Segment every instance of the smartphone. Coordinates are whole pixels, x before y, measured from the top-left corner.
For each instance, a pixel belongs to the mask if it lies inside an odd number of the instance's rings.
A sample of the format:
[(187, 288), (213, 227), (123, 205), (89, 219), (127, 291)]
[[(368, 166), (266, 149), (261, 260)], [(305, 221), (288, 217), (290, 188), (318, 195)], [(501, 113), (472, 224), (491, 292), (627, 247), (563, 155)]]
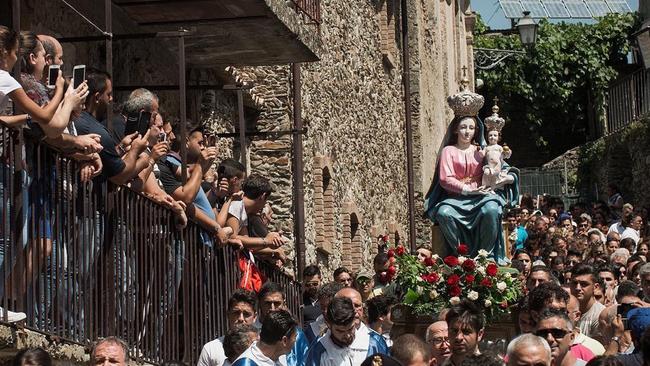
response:
[(73, 71), (73, 88), (75, 89), (79, 87), (79, 85), (81, 85), (85, 79), (86, 66), (84, 65), (75, 65)]
[(619, 304), (617, 307), (617, 315), (621, 315), (625, 330), (626, 330), (630, 329), (628, 328), (627, 315), (629, 311), (635, 308), (636, 307), (632, 304), (628, 304), (622, 303), (624, 304)]
[(151, 112), (142, 111), (138, 113), (132, 113), (128, 115), (125, 127), (125, 136), (138, 132), (142, 136), (144, 136), (148, 130), (151, 118)]
[(60, 65), (50, 65), (48, 71), (48, 80), (47, 87), (51, 89), (55, 89), (56, 81), (58, 77), (60, 69)]
[(167, 140), (167, 134), (164, 132), (160, 132), (158, 139), (159, 142), (166, 142)]
[(215, 135), (208, 135), (206, 139), (207, 141), (206, 145), (207, 147), (211, 147), (216, 146), (217, 140), (217, 136)]

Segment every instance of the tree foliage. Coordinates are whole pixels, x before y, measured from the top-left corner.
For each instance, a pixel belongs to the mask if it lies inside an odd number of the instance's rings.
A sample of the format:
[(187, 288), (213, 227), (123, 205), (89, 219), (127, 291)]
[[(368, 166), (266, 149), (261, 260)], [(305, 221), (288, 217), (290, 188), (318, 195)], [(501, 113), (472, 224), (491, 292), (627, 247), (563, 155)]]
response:
[[(475, 29), (475, 47), (497, 49), (523, 50), (527, 52), (525, 56), (518, 56), (507, 59), (492, 70), (476, 70), (476, 77), (483, 80), (484, 85), (480, 91), (489, 102), (496, 95), (500, 100), (501, 114), (508, 122), (503, 132), (503, 140), (513, 148), (513, 163), (520, 166), (535, 166), (547, 161), (575, 146), (584, 143), (597, 126), (603, 123), (605, 98), (608, 86), (627, 65), (627, 57), (631, 44), (631, 35), (638, 27), (638, 17), (631, 14), (612, 14), (600, 19), (595, 24), (554, 24), (544, 20), (539, 21), (538, 40), (534, 47), (527, 49), (520, 43), (518, 34), (504, 35), (490, 34), (480, 19)], [(486, 116), (493, 103), (487, 102), (483, 112)]]

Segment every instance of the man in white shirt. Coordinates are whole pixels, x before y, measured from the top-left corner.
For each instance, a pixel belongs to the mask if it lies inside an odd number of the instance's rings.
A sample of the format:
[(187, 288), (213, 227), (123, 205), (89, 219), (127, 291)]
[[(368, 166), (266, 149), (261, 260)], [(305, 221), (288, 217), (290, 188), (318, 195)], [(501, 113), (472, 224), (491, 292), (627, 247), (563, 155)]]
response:
[(357, 314), (353, 303), (348, 297), (335, 297), (328, 306), (325, 318), (328, 329), (326, 334), (310, 346), (304, 366), (328, 366), (359, 365), (368, 357), (377, 353), (388, 354), (388, 350), (382, 337), (374, 331), (368, 331), (366, 326), (357, 329)]
[(580, 333), (597, 340), (602, 340), (598, 321), (600, 313), (606, 307), (594, 298), (594, 290), (601, 288), (595, 270), (591, 266), (583, 264), (577, 264), (572, 271), (572, 279), (570, 284), (571, 294), (577, 298), (579, 303), (579, 310), (582, 314), (578, 323)]
[(278, 366), (282, 364), (279, 361), (280, 357), (285, 356), (290, 353), (296, 341), (297, 335), (298, 324), (288, 311), (284, 310), (278, 310), (267, 315), (263, 321), (259, 340), (251, 345), (233, 364), (233, 366)]
[[(233, 293), (228, 303), (228, 325), (229, 329), (233, 329), (236, 325), (253, 325), (257, 318), (256, 308), (257, 304), (256, 298), (254, 294), (245, 290), (239, 289)], [(196, 366), (223, 366), (226, 360), (226, 355), (223, 347), (224, 335), (204, 345)]]

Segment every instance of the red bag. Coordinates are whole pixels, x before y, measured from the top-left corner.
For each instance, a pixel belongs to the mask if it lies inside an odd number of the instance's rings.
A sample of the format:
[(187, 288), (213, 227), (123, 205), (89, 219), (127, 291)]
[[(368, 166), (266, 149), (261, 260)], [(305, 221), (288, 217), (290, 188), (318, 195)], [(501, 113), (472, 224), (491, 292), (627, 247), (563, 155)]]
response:
[(259, 292), (259, 291), (266, 280), (265, 276), (264, 276), (255, 264), (253, 255), (249, 252), (240, 251), (238, 255), (238, 264), (242, 274), (240, 281), (239, 287), (249, 291)]

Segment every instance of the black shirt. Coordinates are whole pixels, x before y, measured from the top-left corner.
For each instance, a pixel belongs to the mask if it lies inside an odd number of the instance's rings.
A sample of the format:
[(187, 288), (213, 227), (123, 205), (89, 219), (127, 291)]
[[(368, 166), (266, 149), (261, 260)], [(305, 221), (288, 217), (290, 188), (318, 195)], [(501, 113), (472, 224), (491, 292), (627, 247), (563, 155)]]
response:
[(159, 175), (159, 179), (163, 186), (163, 188), (167, 194), (171, 195), (177, 188), (182, 187), (182, 183), (175, 173), (178, 168), (178, 166), (170, 162), (165, 158), (158, 161)]
[(101, 123), (109, 132), (113, 138), (116, 143), (121, 142), (124, 137), (125, 126), (126, 122), (124, 116), (118, 113), (114, 113), (112, 117), (112, 127), (110, 130), (108, 127), (108, 121), (104, 119)]
[(101, 140), (102, 150), (99, 154), (103, 165), (103, 169), (100, 178), (104, 180), (119, 174), (125, 169), (125, 164), (116, 150), (116, 146), (117, 144), (107, 129), (89, 113), (84, 110), (75, 122), (75, 125), (78, 135), (96, 134), (100, 135)]

